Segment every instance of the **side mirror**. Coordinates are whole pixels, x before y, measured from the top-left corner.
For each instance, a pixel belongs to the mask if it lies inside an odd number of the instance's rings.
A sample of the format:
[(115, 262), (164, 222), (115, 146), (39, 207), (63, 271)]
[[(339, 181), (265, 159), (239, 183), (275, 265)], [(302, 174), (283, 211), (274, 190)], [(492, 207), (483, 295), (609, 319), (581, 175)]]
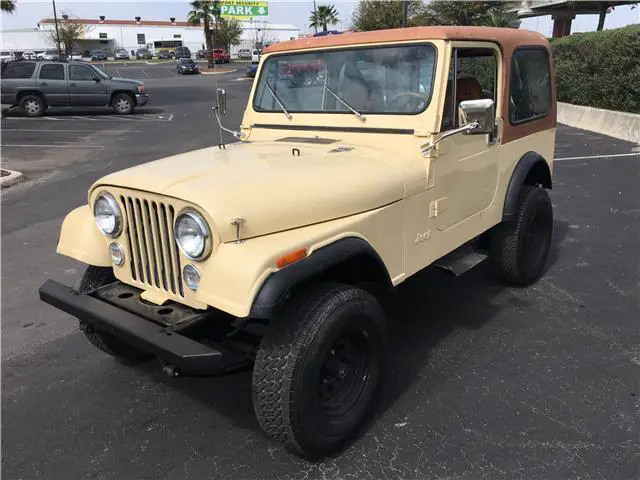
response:
[(217, 104), (217, 108), (218, 112), (222, 115), (226, 115), (227, 114), (226, 103), (226, 92), (224, 89), (218, 88), (216, 90)]
[(493, 99), (479, 99), (475, 100), (469, 100), (460, 102), (458, 109), (458, 115), (459, 125), (463, 126), (475, 122), (479, 125), (477, 128), (470, 129), (463, 132), (465, 134), (487, 134), (493, 132), (495, 127), (495, 107)]

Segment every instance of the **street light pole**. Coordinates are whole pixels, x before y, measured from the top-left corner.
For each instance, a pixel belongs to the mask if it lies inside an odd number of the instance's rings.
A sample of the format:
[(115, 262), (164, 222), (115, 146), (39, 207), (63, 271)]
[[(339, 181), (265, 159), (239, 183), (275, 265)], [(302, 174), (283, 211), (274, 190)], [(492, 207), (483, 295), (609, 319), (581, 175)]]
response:
[(54, 16), (54, 20), (56, 32), (56, 36), (57, 48), (60, 61), (62, 58), (61, 48), (59, 35), (58, 22), (56, 9), (55, 0), (52, 0)]
[(408, 25), (408, 0), (403, 0), (402, 21), (402, 27), (407, 27)]
[[(316, 0), (313, 1), (314, 9), (314, 16), (318, 15), (317, 14)], [(316, 24), (314, 26), (316, 35), (318, 33), (317, 22), (315, 22)], [(316, 19), (317, 21), (317, 18)]]

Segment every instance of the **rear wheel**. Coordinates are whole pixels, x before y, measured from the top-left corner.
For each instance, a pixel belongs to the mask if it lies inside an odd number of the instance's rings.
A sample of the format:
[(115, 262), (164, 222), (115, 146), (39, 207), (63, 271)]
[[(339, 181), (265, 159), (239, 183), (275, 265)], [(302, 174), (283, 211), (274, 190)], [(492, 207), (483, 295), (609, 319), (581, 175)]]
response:
[(516, 217), (513, 221), (503, 223), (497, 226), (491, 237), (489, 258), (494, 272), (504, 281), (518, 285), (528, 285), (534, 282), (543, 272), (548, 256), (553, 228), (553, 214), (551, 202), (548, 193), (543, 187), (525, 186), (520, 194), (520, 202)]
[(112, 106), (116, 114), (125, 115), (132, 114), (135, 107), (135, 103), (131, 95), (124, 93), (120, 93), (115, 95), (112, 101)]
[(45, 106), (43, 99), (40, 96), (32, 94), (27, 94), (21, 98), (20, 103), (20, 109), (23, 115), (29, 117), (39, 117), (44, 114)]
[(371, 407), (382, 372), (386, 341), (384, 312), (375, 298), (362, 289), (338, 284), (321, 284), (286, 307), (283, 316), (270, 325), (258, 351), (253, 374), (253, 399), (255, 412), (264, 431), (296, 454), (311, 457), (319, 457), (336, 453), (346, 445), (356, 432)]
[[(132, 364), (150, 360), (153, 356), (122, 341), (105, 332), (97, 330), (91, 325), (85, 322), (80, 322), (80, 329), (85, 335), (91, 344), (108, 355), (112, 356), (122, 363)], [(116, 280), (111, 267), (104, 267), (88, 266), (83, 276), (74, 289), (81, 294), (88, 294), (96, 289), (114, 282)]]

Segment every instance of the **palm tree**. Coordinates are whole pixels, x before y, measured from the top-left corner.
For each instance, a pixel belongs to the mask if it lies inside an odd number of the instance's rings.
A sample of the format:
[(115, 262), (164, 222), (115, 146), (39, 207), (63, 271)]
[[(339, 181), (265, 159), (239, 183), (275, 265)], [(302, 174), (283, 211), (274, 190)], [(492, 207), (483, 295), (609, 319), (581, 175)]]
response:
[(12, 13), (15, 11), (16, 5), (15, 1), (11, 0), (1, 0), (0, 3), (0, 10), (3, 12)]
[(322, 27), (323, 31), (326, 32), (328, 25), (333, 25), (337, 24), (339, 20), (337, 12), (334, 5), (319, 5), (311, 14), (309, 19), (310, 23), (310, 27)]
[(194, 25), (203, 25), (204, 32), (207, 51), (213, 49), (211, 23), (217, 24), (220, 13), (219, 1), (213, 0), (195, 0), (190, 3), (192, 9), (188, 14), (187, 22)]

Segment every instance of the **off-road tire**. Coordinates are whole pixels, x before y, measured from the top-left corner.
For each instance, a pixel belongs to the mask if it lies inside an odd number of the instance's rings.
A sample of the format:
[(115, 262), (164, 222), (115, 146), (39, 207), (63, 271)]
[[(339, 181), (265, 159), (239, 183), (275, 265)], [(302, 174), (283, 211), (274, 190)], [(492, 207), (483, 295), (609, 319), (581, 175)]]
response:
[[(105, 353), (112, 356), (122, 363), (131, 364), (142, 362), (153, 358), (153, 356), (127, 344), (107, 333), (97, 330), (91, 325), (85, 322), (80, 322), (80, 329), (85, 335), (91, 344)], [(88, 266), (81, 279), (76, 285), (74, 289), (78, 294), (87, 294), (102, 286), (108, 285), (116, 280), (111, 267), (106, 267)]]
[(32, 94), (28, 94), (23, 96), (20, 100), (20, 110), (23, 115), (27, 117), (39, 117), (43, 115), (46, 108), (44, 100), (38, 95)]
[(114, 96), (112, 100), (112, 106), (116, 114), (121, 115), (128, 115), (133, 113), (135, 108), (135, 101), (131, 94), (124, 93), (119, 93)]
[(542, 187), (524, 186), (519, 199), (519, 207), (514, 220), (500, 224), (491, 235), (489, 255), (490, 262), (493, 272), (502, 280), (511, 284), (524, 286), (532, 284), (539, 278), (543, 271), (548, 257), (553, 229), (553, 214), (551, 201), (546, 190)]
[[(376, 299), (364, 290), (340, 284), (319, 284), (291, 300), (281, 313), (269, 326), (263, 339), (255, 361), (252, 388), (254, 409), (259, 422), (265, 432), (295, 454), (308, 458), (317, 458), (333, 454), (344, 448), (357, 432), (370, 410), (382, 375), (386, 345), (386, 323), (383, 311)], [(331, 382), (331, 391), (335, 384), (338, 392), (347, 391), (342, 403), (335, 399), (320, 398), (328, 387), (327, 370), (328, 362), (339, 365)], [(342, 357), (347, 349), (340, 343), (345, 338), (354, 338), (348, 342), (360, 343), (363, 354), (350, 355), (351, 365)], [(341, 407), (344, 411), (336, 414)]]

